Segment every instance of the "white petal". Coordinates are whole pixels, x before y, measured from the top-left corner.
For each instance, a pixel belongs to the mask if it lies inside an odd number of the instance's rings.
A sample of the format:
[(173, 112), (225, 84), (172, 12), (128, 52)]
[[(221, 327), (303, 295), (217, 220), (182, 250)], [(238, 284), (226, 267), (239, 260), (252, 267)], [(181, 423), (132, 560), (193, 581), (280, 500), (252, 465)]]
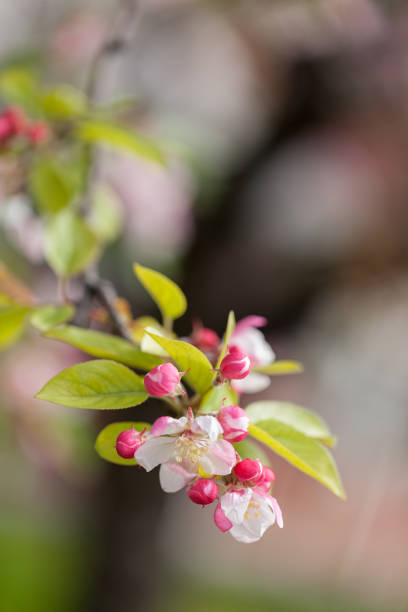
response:
[(236, 462), (236, 453), (234, 448), (227, 440), (220, 439), (213, 443), (212, 443), (205, 454), (198, 459), (201, 467), (207, 474), (224, 475), (230, 474)]
[(177, 438), (163, 437), (154, 437), (156, 438), (151, 438), (144, 442), (135, 453), (135, 458), (138, 463), (144, 467), (146, 471), (150, 471), (156, 466), (169, 460), (174, 454), (174, 449)]
[(252, 491), (249, 489), (244, 489), (237, 491), (230, 491), (221, 497), (221, 507), (226, 517), (235, 525), (242, 523), (250, 501), (252, 496)]
[(195, 478), (196, 474), (188, 472), (181, 464), (169, 462), (161, 465), (159, 474), (160, 484), (163, 490), (168, 493), (176, 492), (180, 490)]
[(277, 501), (274, 497), (268, 495), (276, 520), (277, 525), (281, 528), (283, 527), (283, 519), (281, 510), (279, 505)]
[(228, 533), (230, 533), (238, 542), (245, 543), (252, 543), (259, 540), (263, 536), (259, 534), (255, 534), (248, 530), (246, 524), (241, 523), (241, 524), (236, 525), (230, 529)]
[(234, 380), (232, 384), (234, 389), (239, 393), (254, 393), (262, 391), (266, 389), (271, 383), (270, 378), (266, 375), (255, 372), (251, 372), (245, 379), (239, 380)]
[(275, 353), (267, 342), (262, 332), (254, 327), (248, 327), (233, 335), (231, 343), (237, 346), (249, 356), (254, 365), (266, 365), (274, 361), (275, 357)]
[(167, 416), (163, 416), (158, 418), (153, 424), (150, 430), (150, 435), (155, 436), (168, 435), (180, 433), (186, 428), (188, 421), (187, 417), (182, 417), (178, 419), (171, 417)]
[(212, 442), (216, 441), (219, 436), (223, 434), (223, 430), (217, 418), (209, 415), (200, 416), (195, 419), (191, 427), (191, 431), (199, 435), (202, 435), (209, 438)]

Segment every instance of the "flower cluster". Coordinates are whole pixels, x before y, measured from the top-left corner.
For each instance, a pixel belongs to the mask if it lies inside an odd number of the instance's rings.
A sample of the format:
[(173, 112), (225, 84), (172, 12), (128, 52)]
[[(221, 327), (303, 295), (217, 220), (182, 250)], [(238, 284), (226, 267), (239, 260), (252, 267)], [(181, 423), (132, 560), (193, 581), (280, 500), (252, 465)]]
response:
[(45, 122), (40, 120), (30, 121), (18, 107), (7, 107), (0, 115), (0, 141), (1, 145), (8, 145), (14, 138), (21, 137), (28, 141), (31, 145), (36, 146), (44, 143), (50, 138), (50, 131), (48, 126)]
[(241, 440), (247, 435), (249, 422), (243, 410), (237, 406), (223, 407), (217, 417), (210, 415), (194, 416), (192, 409), (188, 409), (187, 415), (177, 419), (167, 416), (159, 417), (153, 424), (149, 432), (124, 431), (117, 437), (116, 450), (123, 459), (133, 457), (147, 472), (160, 465), (159, 479), (162, 489), (169, 493), (176, 492), (187, 486), (187, 494), (193, 503), (205, 506), (218, 500), (214, 515), (214, 523), (223, 532), (228, 532), (238, 541), (247, 543), (257, 541), (275, 520), (279, 526), (283, 526), (282, 517), (278, 502), (268, 493), (275, 476), (269, 467), (263, 465), (259, 460), (241, 459), (229, 440)]

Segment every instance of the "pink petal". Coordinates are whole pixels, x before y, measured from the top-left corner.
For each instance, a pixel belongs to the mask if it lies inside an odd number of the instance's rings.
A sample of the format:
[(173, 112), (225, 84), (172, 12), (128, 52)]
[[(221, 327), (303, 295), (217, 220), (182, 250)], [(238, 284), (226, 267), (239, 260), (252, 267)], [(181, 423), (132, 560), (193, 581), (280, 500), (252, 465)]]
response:
[(274, 497), (268, 495), (268, 497), (275, 515), (276, 522), (279, 527), (283, 529), (283, 519), (281, 510), (279, 505), (277, 501)]
[(252, 492), (251, 489), (242, 489), (234, 491), (229, 491), (221, 497), (221, 506), (224, 513), (227, 517), (235, 525), (241, 523), (244, 519), (248, 506), (252, 496)]
[(149, 432), (150, 436), (155, 436), (168, 435), (180, 433), (186, 428), (187, 424), (187, 417), (182, 417), (177, 419), (167, 416), (162, 416), (157, 419), (153, 424)]
[(233, 523), (226, 517), (222, 509), (221, 504), (222, 503), (218, 503), (214, 513), (214, 521), (216, 525), (221, 531), (225, 533), (233, 527)]
[(232, 337), (235, 333), (239, 333), (241, 332), (249, 327), (264, 327), (267, 323), (267, 319), (261, 316), (255, 315), (250, 315), (246, 317), (237, 322)]
[(177, 463), (168, 462), (162, 464), (159, 473), (160, 484), (163, 490), (168, 493), (179, 491), (196, 477), (195, 473), (188, 472), (182, 465)]

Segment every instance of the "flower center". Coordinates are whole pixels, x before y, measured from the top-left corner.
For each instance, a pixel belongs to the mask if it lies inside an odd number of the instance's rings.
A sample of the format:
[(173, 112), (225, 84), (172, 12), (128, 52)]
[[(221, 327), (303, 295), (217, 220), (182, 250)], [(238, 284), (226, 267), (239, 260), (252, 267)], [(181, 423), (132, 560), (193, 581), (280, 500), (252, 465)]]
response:
[(245, 513), (245, 520), (249, 520), (251, 515), (251, 511), (252, 511), (254, 517), (259, 517), (259, 513), (258, 511), (260, 507), (260, 504), (256, 502), (252, 501), (249, 502), (247, 511)]
[(196, 439), (182, 435), (178, 439), (175, 445), (175, 456), (176, 462), (180, 463), (186, 459), (194, 464), (198, 464), (201, 457), (203, 457), (208, 450), (209, 444), (208, 440)]

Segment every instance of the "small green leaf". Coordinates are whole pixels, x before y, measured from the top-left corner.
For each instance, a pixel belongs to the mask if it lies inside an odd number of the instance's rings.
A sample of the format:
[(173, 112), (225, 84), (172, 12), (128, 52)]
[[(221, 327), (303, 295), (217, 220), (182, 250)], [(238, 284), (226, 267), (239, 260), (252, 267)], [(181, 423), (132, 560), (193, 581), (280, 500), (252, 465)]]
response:
[(320, 482), (336, 495), (343, 499), (345, 495), (335, 463), (329, 451), (316, 440), (308, 437), (288, 425), (275, 420), (258, 421), (256, 425), (251, 424), (249, 428), (249, 434), (254, 438), (265, 444), (290, 463), (299, 469)]
[(114, 361), (102, 360), (94, 360), (75, 365), (64, 370), (47, 382), (35, 398), (70, 407), (92, 409), (115, 409), (126, 408), (137, 405), (145, 401), (148, 396), (145, 391), (142, 379), (125, 366)]
[(189, 370), (183, 379), (199, 393), (205, 393), (211, 385), (214, 378), (214, 374), (211, 364), (207, 358), (199, 349), (192, 345), (183, 341), (166, 338), (147, 332), (149, 336), (159, 344), (179, 366), (184, 371)]
[(186, 297), (179, 287), (171, 280), (164, 275), (158, 272), (134, 263), (134, 271), (137, 277), (143, 286), (158, 306), (163, 316), (163, 319), (167, 318), (174, 319), (181, 317), (186, 310), (187, 306)]
[(240, 442), (232, 444), (242, 459), (248, 458), (251, 459), (258, 459), (265, 465), (269, 466), (271, 463), (270, 459), (261, 446), (247, 436), (245, 439)]
[(4, 349), (15, 343), (19, 338), (25, 329), (26, 317), (30, 309), (24, 306), (14, 304), (9, 306), (4, 306), (0, 308), (0, 349)]
[(237, 405), (238, 397), (235, 391), (234, 391), (229, 383), (222, 383), (224, 384), (217, 385), (209, 389), (202, 399), (200, 407), (200, 413), (205, 413), (218, 412), (222, 406)]
[(135, 368), (147, 371), (162, 363), (163, 360), (157, 357), (141, 351), (129, 341), (106, 333), (92, 330), (88, 330), (74, 326), (65, 326), (54, 330), (46, 334), (48, 338), (56, 339), (69, 344), (95, 357), (113, 360)]
[(3, 71), (0, 75), (0, 91), (3, 98), (9, 103), (18, 105), (32, 113), (36, 114), (39, 110), (39, 94), (38, 81), (34, 71), (28, 68), (19, 66), (14, 66)]
[(73, 317), (75, 310), (73, 306), (69, 304), (65, 304), (63, 305), (47, 305), (36, 308), (31, 315), (30, 319), (30, 323), (41, 332), (45, 332), (67, 321)]
[(119, 456), (116, 450), (116, 440), (119, 434), (126, 430), (133, 429), (137, 431), (149, 430), (151, 426), (150, 424), (142, 422), (137, 422), (125, 421), (112, 423), (105, 427), (99, 434), (96, 440), (95, 449), (102, 458), (115, 464), (133, 466), (137, 465), (136, 459), (126, 459)]
[(52, 214), (57, 212), (66, 207), (74, 195), (75, 189), (71, 176), (68, 172), (63, 162), (54, 157), (44, 154), (37, 154), (30, 169), (29, 182), (29, 189), (37, 207), (38, 211), (42, 214)]
[(115, 192), (106, 185), (96, 185), (93, 190), (91, 197), (91, 210), (88, 219), (89, 227), (102, 242), (112, 242), (119, 236), (122, 225), (122, 214), (120, 202)]
[(157, 145), (146, 137), (135, 133), (128, 129), (111, 123), (100, 121), (85, 121), (79, 124), (76, 134), (77, 138), (85, 142), (104, 145), (127, 152), (135, 154), (145, 159), (164, 165), (165, 161), (164, 155)]
[(45, 253), (47, 261), (57, 275), (67, 277), (82, 272), (96, 257), (98, 253), (98, 244), (95, 235), (91, 232), (77, 213), (70, 209), (64, 209), (51, 219), (46, 229), (45, 236)]
[(282, 360), (280, 361), (276, 361), (270, 364), (262, 366), (257, 366), (251, 367), (252, 371), (261, 373), (269, 375), (277, 375), (299, 373), (303, 372), (303, 366), (300, 362), (294, 361), (286, 361)]
[(45, 113), (52, 118), (61, 119), (69, 119), (76, 118), (84, 114), (88, 109), (88, 102), (86, 96), (79, 90), (69, 85), (60, 85), (49, 90), (42, 98), (42, 106)]
[(258, 422), (273, 419), (290, 426), (306, 436), (317, 439), (329, 446), (333, 446), (335, 440), (326, 424), (319, 415), (302, 407), (288, 402), (278, 401), (260, 401), (252, 403), (246, 407), (246, 411), (250, 420), (253, 424), (257, 424)]
[(223, 345), (216, 365), (216, 369), (219, 369), (221, 363), (227, 352), (229, 339), (235, 328), (236, 322), (234, 312), (230, 310), (228, 317), (226, 329), (224, 336)]

